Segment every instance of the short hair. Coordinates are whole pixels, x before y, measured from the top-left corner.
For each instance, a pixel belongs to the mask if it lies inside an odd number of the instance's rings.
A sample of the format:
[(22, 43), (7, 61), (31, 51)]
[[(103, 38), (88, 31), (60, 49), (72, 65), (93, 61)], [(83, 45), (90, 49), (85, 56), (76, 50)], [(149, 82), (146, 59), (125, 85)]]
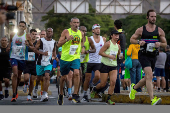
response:
[(19, 24), (22, 23), (24, 23), (26, 27), (26, 23), (25, 21), (20, 21)]
[(34, 29), (32, 29), (31, 28), (30, 33), (34, 32), (38, 32)]
[(168, 45), (167, 44), (166, 49), (170, 49), (170, 46)]
[(8, 37), (6, 36), (2, 37), (0, 40), (2, 40), (4, 38), (6, 38), (8, 42)]
[(80, 20), (76, 17), (72, 17), (74, 18), (71, 18), (71, 22), (75, 19), (76, 19)]
[(80, 26), (79, 29), (80, 30), (84, 28), (87, 30), (88, 29), (84, 26)]
[(122, 27), (122, 22), (119, 20), (115, 20), (114, 25), (115, 25), (117, 29), (121, 29)]
[(151, 16), (150, 15), (149, 16), (150, 12), (154, 12), (156, 11), (154, 9), (151, 9), (147, 11), (147, 17)]
[(53, 32), (53, 28), (47, 28), (47, 30), (48, 32), (48, 29), (52, 29), (52, 33)]

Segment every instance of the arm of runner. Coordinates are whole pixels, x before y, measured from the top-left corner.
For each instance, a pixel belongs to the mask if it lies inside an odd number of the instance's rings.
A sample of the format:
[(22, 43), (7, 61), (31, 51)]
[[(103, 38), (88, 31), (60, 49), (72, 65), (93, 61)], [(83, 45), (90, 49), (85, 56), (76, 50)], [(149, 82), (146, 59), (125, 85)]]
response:
[(57, 45), (58, 47), (62, 47), (62, 45), (63, 45), (67, 42), (74, 39), (74, 38), (71, 34), (70, 37), (67, 29), (65, 29), (61, 34), (61, 36), (59, 40)]
[(29, 34), (27, 34), (26, 37), (27, 41), (26, 39), (25, 44), (27, 46), (34, 51), (35, 51), (34, 44), (33, 46), (32, 40)]
[(13, 33), (11, 33), (10, 36), (10, 38), (8, 46), (6, 49), (7, 52), (9, 52), (11, 47), (12, 39), (15, 34)]
[(121, 51), (121, 47), (118, 43), (119, 51), (118, 49), (118, 54), (116, 55), (120, 55)]
[[(137, 29), (130, 39), (130, 42), (133, 44), (138, 44), (138, 40), (137, 40), (139, 36), (142, 36), (143, 28), (144, 27), (141, 27)], [(139, 45), (143, 46), (145, 43), (145, 41), (139, 41)]]
[(103, 57), (107, 57), (111, 59), (115, 60), (116, 57), (113, 55), (108, 55), (104, 53), (110, 46), (110, 41), (109, 41), (105, 43), (104, 46), (103, 45), (99, 52), (99, 56), (100, 55)]
[(82, 49), (81, 50), (81, 54), (85, 54), (85, 49), (84, 42), (83, 37), (84, 39), (84, 34), (85, 33), (81, 32), (82, 36), (81, 45)]
[(57, 58), (56, 57), (56, 43), (55, 41), (53, 52), (53, 57)]
[(167, 46), (167, 41), (166, 40), (164, 31), (160, 28), (158, 28), (159, 33), (160, 37), (160, 42), (156, 42), (155, 45), (155, 47), (160, 47), (158, 46), (165, 47)]
[(38, 40), (35, 46), (34, 52), (37, 54), (41, 54), (47, 56), (48, 56), (48, 51), (44, 52), (38, 50), (40, 46), (40, 42), (41, 40), (42, 39)]
[(88, 38), (89, 43), (91, 48), (90, 50), (85, 51), (85, 54), (91, 53), (95, 53), (96, 51), (96, 49), (93, 42), (91, 38)]

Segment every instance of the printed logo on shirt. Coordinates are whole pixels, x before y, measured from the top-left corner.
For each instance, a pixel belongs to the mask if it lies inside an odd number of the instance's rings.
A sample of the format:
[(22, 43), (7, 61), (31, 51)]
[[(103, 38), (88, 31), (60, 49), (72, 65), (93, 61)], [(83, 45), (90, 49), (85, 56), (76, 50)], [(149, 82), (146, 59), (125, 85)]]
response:
[(153, 38), (157, 38), (157, 36), (153, 36)]
[(79, 44), (80, 42), (80, 37), (78, 35), (74, 35), (74, 40), (72, 40), (72, 44)]
[(15, 42), (16, 45), (18, 46), (22, 45), (22, 38), (17, 38)]

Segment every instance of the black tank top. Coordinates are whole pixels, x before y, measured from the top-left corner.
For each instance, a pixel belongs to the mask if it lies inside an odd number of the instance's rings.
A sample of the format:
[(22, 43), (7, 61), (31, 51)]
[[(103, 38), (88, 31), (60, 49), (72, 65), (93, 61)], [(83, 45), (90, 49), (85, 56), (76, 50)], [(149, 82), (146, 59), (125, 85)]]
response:
[(149, 54), (154, 53), (156, 53), (157, 51), (157, 50), (156, 48), (156, 52), (155, 51), (151, 52), (147, 52), (146, 50), (148, 42), (149, 43), (153, 43), (161, 41), (160, 40), (158, 29), (158, 26), (156, 26), (155, 30), (153, 32), (149, 32), (146, 30), (146, 26), (143, 26), (143, 30), (141, 38), (141, 41), (145, 41), (146, 42), (145, 45), (140, 47), (142, 49), (144, 49), (145, 53)]

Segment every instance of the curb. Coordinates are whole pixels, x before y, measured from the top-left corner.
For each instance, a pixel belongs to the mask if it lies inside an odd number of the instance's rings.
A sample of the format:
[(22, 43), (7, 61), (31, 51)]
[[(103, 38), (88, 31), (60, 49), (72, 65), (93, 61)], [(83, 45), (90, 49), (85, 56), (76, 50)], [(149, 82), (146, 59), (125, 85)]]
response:
[[(141, 93), (136, 95), (134, 100), (132, 100), (129, 98), (129, 94), (125, 93), (127, 94), (114, 94), (111, 96), (111, 100), (115, 102), (116, 103), (131, 103), (146, 104), (151, 104), (150, 100), (149, 95), (145, 93)], [(158, 98), (161, 98), (162, 100), (161, 105), (170, 105), (170, 93), (159, 93), (161, 94), (156, 94)], [(105, 102), (108, 96), (109, 95), (105, 94), (102, 96), (102, 101), (103, 101)]]

